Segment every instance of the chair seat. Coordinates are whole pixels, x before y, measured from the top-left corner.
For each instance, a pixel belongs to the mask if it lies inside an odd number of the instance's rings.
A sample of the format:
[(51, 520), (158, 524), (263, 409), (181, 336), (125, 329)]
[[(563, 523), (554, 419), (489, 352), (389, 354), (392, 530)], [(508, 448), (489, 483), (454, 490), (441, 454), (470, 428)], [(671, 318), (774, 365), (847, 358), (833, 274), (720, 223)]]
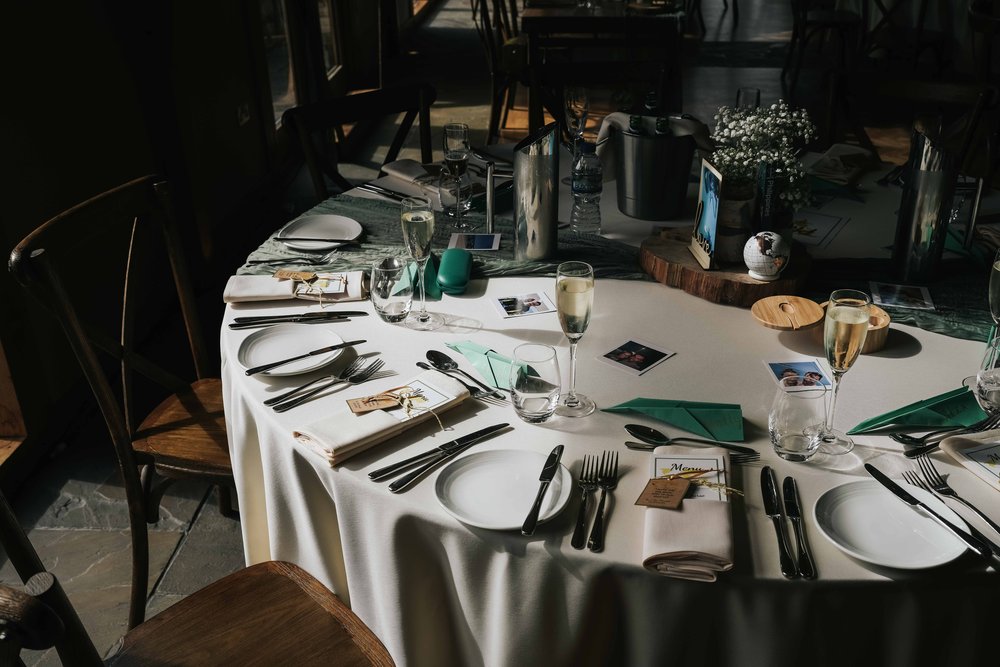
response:
[(226, 476), (232, 475), (224, 415), (221, 380), (217, 378), (207, 378), (194, 382), (189, 393), (172, 395), (159, 404), (140, 425), (133, 443), (135, 450), (152, 456), (158, 465), (162, 465)]

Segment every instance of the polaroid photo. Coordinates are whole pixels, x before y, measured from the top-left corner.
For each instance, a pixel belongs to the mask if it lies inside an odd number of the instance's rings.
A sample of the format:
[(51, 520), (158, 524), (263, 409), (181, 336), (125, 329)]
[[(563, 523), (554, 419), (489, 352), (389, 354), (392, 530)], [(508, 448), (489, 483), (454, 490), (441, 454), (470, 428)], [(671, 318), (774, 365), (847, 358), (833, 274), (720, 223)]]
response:
[(615, 367), (634, 375), (642, 375), (652, 368), (674, 355), (675, 352), (664, 350), (644, 341), (636, 339), (629, 339), (614, 349), (606, 353), (599, 358)]
[(796, 212), (793, 221), (793, 238), (805, 245), (826, 248), (847, 224), (851, 218), (836, 216), (809, 210)]
[(500, 315), (505, 318), (518, 317), (528, 315), (557, 312), (554, 305), (546, 294), (540, 292), (514, 296), (496, 298), (492, 300)]
[(494, 251), (499, 249), (501, 234), (453, 233), (450, 238), (448, 248), (460, 248), (468, 250), (485, 251)]
[(776, 384), (786, 377), (800, 377), (799, 386), (803, 389), (818, 387), (831, 387), (832, 383), (823, 367), (816, 360), (808, 359), (776, 362), (772, 361), (764, 361), (765, 365)]
[(877, 305), (911, 309), (934, 310), (935, 307), (926, 287), (872, 282), (870, 285), (874, 303)]
[(707, 269), (716, 268), (714, 260), (720, 200), (722, 177), (721, 173), (706, 160), (702, 158), (702, 163), (698, 205), (695, 217), (697, 223), (693, 229), (689, 249), (702, 268)]

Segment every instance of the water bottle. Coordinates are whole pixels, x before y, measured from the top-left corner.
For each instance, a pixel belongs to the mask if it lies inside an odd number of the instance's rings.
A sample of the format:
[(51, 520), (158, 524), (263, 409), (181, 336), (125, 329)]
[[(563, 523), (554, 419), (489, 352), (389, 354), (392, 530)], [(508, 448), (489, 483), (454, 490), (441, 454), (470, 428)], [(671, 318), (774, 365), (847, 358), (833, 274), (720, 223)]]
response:
[(603, 171), (601, 162), (596, 153), (596, 144), (581, 140), (578, 155), (575, 160), (572, 169), (571, 187), (574, 201), (571, 213), (571, 225), (574, 232), (581, 233), (600, 233), (600, 200), (603, 187)]

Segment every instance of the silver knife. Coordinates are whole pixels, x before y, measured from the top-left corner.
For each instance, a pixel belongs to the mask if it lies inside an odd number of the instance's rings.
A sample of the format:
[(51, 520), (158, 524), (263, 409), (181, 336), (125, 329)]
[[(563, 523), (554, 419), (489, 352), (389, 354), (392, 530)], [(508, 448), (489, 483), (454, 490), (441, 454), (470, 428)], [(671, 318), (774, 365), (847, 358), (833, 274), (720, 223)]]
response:
[(776, 476), (770, 466), (764, 466), (761, 472), (761, 487), (765, 512), (772, 520), (775, 528), (778, 544), (780, 560), (780, 566), (783, 576), (790, 579), (798, 577), (798, 571), (791, 556), (786, 529), (785, 520), (777, 490)]
[(359, 339), (321, 348), (292, 357), (250, 368), (245, 371), (245, 375), (249, 376), (275, 368), (310, 356), (314, 356), (351, 346), (367, 342), (365, 339)]
[(345, 322), (350, 322), (350, 317), (338, 316), (319, 318), (314, 317), (310, 318), (300, 317), (296, 317), (266, 320), (261, 320), (249, 322), (233, 322), (227, 326), (232, 330), (241, 330), (259, 328), (281, 324), (291, 323), (312, 324), (319, 324)]
[(370, 472), (368, 475), (371, 480), (376, 481), (386, 478), (442, 453), (449, 454), (467, 445), (478, 441), (509, 425), (508, 423), (501, 423), (481, 429), (475, 432), (443, 444), (423, 453)]
[(564, 449), (564, 445), (557, 445), (551, 452), (546, 460), (539, 477), (540, 486), (537, 493), (533, 504), (522, 526), (521, 531), (522, 535), (529, 536), (533, 534), (536, 526), (541, 505), (549, 485), (559, 468), (560, 460)]
[(992, 552), (987, 545), (979, 539), (950, 523), (938, 513), (916, 498), (872, 465), (867, 463), (863, 466), (873, 478), (895, 494), (899, 498), (912, 507), (918, 508), (965, 543), (971, 551), (982, 557), (990, 557)]
[[(425, 462), (417, 469), (397, 479), (388, 486), (390, 492), (397, 493), (404, 490), (438, 465), (455, 457), (477, 443), (509, 427), (509, 423), (502, 423), (491, 426), (459, 439), (428, 452), (423, 458)], [(413, 462), (409, 460), (396, 464), (396, 471), (412, 466)], [(443, 448), (450, 445), (448, 449)], [(387, 476), (383, 474), (380, 478)]]
[(313, 312), (295, 313), (279, 315), (257, 316), (250, 316), (234, 317), (233, 322), (239, 324), (251, 323), (264, 321), (297, 319), (298, 320), (325, 319), (330, 318), (365, 316), (369, 314), (365, 311), (325, 311), (321, 312)]
[(401, 201), (411, 195), (404, 194), (373, 183), (364, 183), (357, 186), (357, 188), (363, 190), (386, 197), (392, 200)]
[(785, 510), (794, 528), (798, 554), (798, 570), (802, 577), (809, 580), (817, 578), (816, 569), (809, 551), (804, 530), (797, 486), (794, 478), (787, 476), (783, 482), (783, 498)]

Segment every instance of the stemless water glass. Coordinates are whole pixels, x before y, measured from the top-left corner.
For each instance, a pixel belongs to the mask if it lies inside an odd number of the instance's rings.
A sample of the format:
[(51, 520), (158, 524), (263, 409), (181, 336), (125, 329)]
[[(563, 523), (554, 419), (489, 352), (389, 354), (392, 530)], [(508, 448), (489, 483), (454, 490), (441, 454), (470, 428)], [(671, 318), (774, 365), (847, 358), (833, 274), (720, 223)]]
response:
[(596, 408), (594, 401), (576, 392), (576, 367), (577, 345), (588, 327), (593, 306), (594, 276), (592, 266), (583, 262), (572, 261), (561, 263), (557, 269), (556, 289), (557, 297), (557, 310), (560, 324), (570, 343), (570, 378), (569, 391), (561, 396), (556, 411), (559, 415), (571, 417), (581, 417), (591, 414)]
[(439, 328), (443, 323), (442, 316), (426, 311), (426, 291), (424, 281), (425, 266), (429, 257), (434, 229), (434, 214), (428, 197), (406, 197), (401, 203), (401, 224), (404, 244), (410, 257), (417, 262), (417, 274), (415, 278), (420, 290), (421, 299), (419, 312), (410, 314), (405, 321), (408, 327), (419, 330), (431, 330)]
[(869, 323), (871, 301), (867, 294), (854, 290), (837, 290), (832, 293), (827, 306), (824, 327), (824, 343), (827, 359), (833, 374), (833, 388), (825, 425), (818, 431), (824, 452), (832, 454), (841, 454), (849, 452), (854, 448), (854, 442), (848, 435), (833, 428), (833, 424), (838, 393), (842, 377), (852, 367), (859, 355), (866, 339)]
[(413, 283), (407, 277), (407, 263), (404, 258), (396, 257), (386, 257), (374, 262), (372, 268), (369, 292), (375, 311), (384, 322), (395, 323), (404, 321), (410, 313), (413, 293)]
[(825, 421), (825, 404), (826, 388), (821, 386), (805, 386), (806, 379), (796, 375), (782, 378), (768, 417), (768, 430), (773, 447), (780, 457), (793, 461), (805, 461), (815, 454), (821, 443), (818, 427)]
[(550, 345), (527, 343), (514, 348), (509, 380), (513, 406), (518, 417), (527, 423), (540, 423), (550, 418), (556, 409), (561, 389), (560, 374), (556, 352)]
[(991, 415), (1000, 412), (1000, 337), (992, 339), (988, 345), (975, 380), (976, 385), (975, 389), (977, 400), (984, 411)]

